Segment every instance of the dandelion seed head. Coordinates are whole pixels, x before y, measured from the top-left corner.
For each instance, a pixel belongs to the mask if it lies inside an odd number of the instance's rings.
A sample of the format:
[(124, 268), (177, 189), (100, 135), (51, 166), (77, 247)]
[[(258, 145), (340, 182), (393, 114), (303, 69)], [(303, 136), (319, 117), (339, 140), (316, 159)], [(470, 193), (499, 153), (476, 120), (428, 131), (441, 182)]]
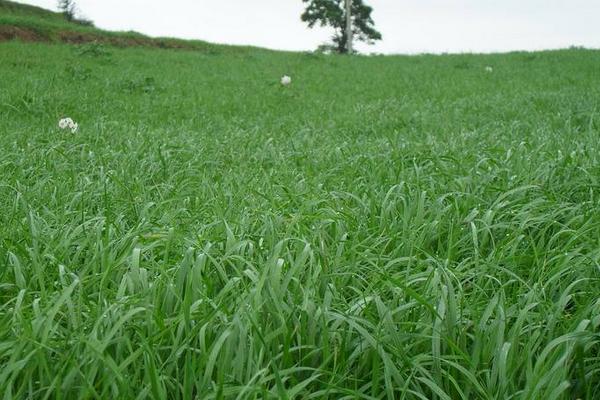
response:
[(72, 133), (78, 132), (79, 124), (73, 121), (73, 119), (72, 119), (68, 117), (60, 119), (58, 125), (61, 130), (70, 129)]
[(72, 119), (67, 117), (67, 118), (60, 119), (58, 124), (60, 129), (66, 129), (71, 127), (74, 123)]
[(283, 86), (287, 86), (291, 84), (292, 80), (290, 76), (284, 75), (281, 79), (281, 83)]

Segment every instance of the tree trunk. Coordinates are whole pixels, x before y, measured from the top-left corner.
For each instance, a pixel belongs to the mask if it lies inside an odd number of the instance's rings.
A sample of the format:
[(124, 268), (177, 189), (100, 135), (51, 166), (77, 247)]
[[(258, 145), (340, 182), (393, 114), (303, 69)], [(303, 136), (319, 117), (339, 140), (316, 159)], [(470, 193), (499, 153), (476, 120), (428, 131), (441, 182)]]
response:
[(347, 41), (346, 34), (344, 30), (345, 28), (342, 29), (342, 33), (341, 35), (337, 41), (337, 52), (341, 54), (346, 54), (348, 50), (347, 45)]
[(353, 54), (353, 42), (352, 19), (352, 0), (345, 0), (346, 12), (346, 49), (348, 54)]

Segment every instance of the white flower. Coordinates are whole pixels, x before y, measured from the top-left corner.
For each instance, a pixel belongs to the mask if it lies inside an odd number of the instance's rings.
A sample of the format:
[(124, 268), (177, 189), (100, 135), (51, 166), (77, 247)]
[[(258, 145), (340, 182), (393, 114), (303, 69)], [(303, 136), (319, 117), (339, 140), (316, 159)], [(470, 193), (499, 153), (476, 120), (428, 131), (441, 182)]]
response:
[(290, 85), (292, 81), (291, 77), (284, 75), (281, 79), (281, 84), (285, 86)]
[(72, 133), (78, 132), (77, 131), (79, 127), (78, 123), (74, 122), (72, 119), (67, 117), (67, 118), (60, 119), (58, 124), (59, 128), (64, 130), (66, 129), (70, 129)]
[(71, 127), (74, 123), (72, 119), (70, 118), (64, 118), (60, 120), (58, 124), (60, 129), (66, 129)]
[(489, 73), (493, 72), (493, 68), (490, 66), (486, 66), (485, 69), (485, 71)]

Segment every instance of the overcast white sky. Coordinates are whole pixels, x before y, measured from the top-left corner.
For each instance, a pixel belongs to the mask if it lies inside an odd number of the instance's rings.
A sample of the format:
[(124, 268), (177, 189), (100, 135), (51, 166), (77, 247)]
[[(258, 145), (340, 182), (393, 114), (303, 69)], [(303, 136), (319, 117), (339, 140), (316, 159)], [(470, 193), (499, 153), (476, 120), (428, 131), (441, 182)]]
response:
[[(364, 0), (374, 8), (373, 17), (377, 27), (383, 33), (383, 40), (374, 46), (359, 46), (360, 50), (367, 52), (398, 53), (483, 52), (561, 48), (573, 45), (600, 48), (600, 0)], [(201, 39), (218, 43), (247, 44), (277, 49), (312, 50), (330, 37), (331, 31), (324, 29), (309, 30), (299, 19), (304, 5), (301, 0), (78, 0), (77, 4), (83, 15), (93, 20), (98, 27), (111, 30), (135, 30), (149, 35)], [(20, 2), (55, 9), (57, 0), (20, 0)]]

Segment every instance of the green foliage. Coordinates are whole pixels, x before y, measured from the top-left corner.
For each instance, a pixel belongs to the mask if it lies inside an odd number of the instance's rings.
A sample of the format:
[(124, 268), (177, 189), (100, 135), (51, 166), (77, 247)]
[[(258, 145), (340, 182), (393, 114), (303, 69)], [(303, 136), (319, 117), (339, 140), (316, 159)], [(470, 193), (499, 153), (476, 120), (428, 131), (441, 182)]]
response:
[(111, 55), (111, 53), (105, 45), (96, 41), (97, 42), (92, 42), (78, 46), (77, 53), (82, 56), (99, 57), (107, 57)]
[[(335, 31), (332, 40), (338, 53), (347, 53), (347, 36), (345, 0), (303, 0), (304, 3), (308, 3), (306, 8), (301, 17), (302, 21), (307, 22), (311, 28), (316, 25), (333, 27)], [(382, 39), (382, 35), (374, 28), (374, 22), (371, 17), (372, 9), (371, 7), (363, 3), (363, 0), (353, 0), (351, 9), (352, 19), (352, 31), (356, 39), (369, 43)]]
[[(593, 399), (600, 389), (600, 201), (598, 51), (572, 50), (529, 54), (392, 57), (345, 57), (221, 48), (215, 53), (134, 48), (83, 53), (67, 44), (0, 43), (0, 391), (3, 399), (471, 399)], [(67, 116), (81, 124), (78, 134), (57, 130), (58, 119)], [(293, 76), (293, 84), (285, 88), (277, 83), (283, 73)]]

